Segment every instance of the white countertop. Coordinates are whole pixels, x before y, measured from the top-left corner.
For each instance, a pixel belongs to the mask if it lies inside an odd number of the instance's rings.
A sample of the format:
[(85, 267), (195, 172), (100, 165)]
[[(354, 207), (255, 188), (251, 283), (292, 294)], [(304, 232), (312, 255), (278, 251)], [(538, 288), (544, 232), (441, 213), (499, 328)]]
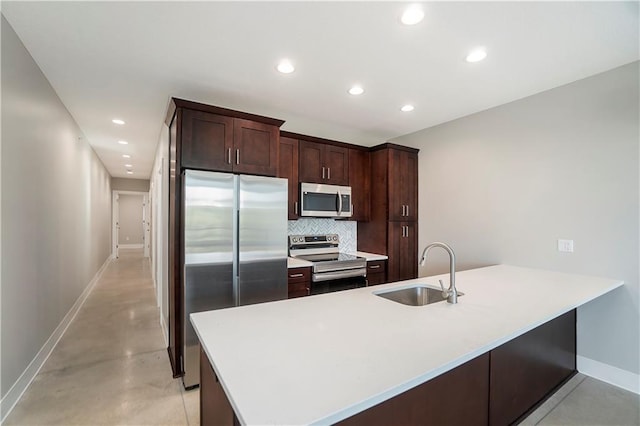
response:
[(500, 265), (456, 273), (457, 288), (464, 293), (456, 306), (443, 302), (421, 307), (406, 306), (377, 296), (372, 292), (422, 283), (437, 288), (438, 277), (447, 282), (449, 274), (314, 296), (192, 314), (191, 319), (205, 351), (241, 424), (324, 424), (337, 422), (427, 381), (623, 284), (622, 281)]
[(288, 257), (288, 268), (310, 267), (314, 264), (313, 263), (309, 261), (304, 260), (292, 257)]
[[(349, 253), (357, 256), (364, 257), (367, 261), (384, 260), (388, 259), (388, 256), (384, 255), (377, 254), (359, 251), (353, 253)], [(309, 267), (313, 265), (313, 263), (308, 261), (296, 258), (290, 257), (288, 259), (288, 268)]]

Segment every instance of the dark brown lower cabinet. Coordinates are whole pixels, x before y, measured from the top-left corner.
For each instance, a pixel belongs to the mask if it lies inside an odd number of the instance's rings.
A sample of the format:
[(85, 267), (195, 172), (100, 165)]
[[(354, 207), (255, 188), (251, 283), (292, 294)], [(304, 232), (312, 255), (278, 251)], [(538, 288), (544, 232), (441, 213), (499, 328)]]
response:
[[(576, 347), (576, 311), (572, 310), (524, 334), (431, 380), (342, 421), (340, 425), (415, 425), (419, 424), (440, 425), (509, 425), (517, 421), (534, 409), (575, 373)], [(205, 354), (201, 351), (201, 405), (208, 404), (208, 408), (201, 406), (201, 425), (232, 424), (237, 421)]]
[(544, 399), (551, 390), (556, 388), (576, 372), (576, 342), (575, 337), (576, 311), (573, 310), (544, 324), (510, 341), (491, 351), (490, 378), (490, 403), (489, 424), (494, 425), (505, 425), (513, 423)]
[(386, 273), (386, 260), (379, 260), (375, 261), (367, 261), (367, 285), (370, 286), (382, 284), (387, 282)]
[(337, 423), (344, 426), (365, 425), (373, 426), (402, 425), (450, 425), (454, 426), (465, 425), (469, 426), (480, 425), (486, 425), (488, 409), (489, 370), (489, 354), (486, 353), (448, 372), (384, 402)]
[(202, 347), (200, 350), (200, 413), (201, 425), (234, 425), (239, 423), (219, 381)]

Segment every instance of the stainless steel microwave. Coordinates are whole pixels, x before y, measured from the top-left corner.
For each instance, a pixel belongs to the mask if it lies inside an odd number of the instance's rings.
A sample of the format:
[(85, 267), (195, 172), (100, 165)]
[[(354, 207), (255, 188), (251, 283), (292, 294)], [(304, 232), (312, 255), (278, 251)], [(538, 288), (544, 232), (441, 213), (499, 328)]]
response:
[(301, 193), (300, 198), (301, 207), (300, 211), (302, 216), (313, 217), (325, 217), (344, 218), (352, 216), (352, 210), (351, 187), (322, 184), (306, 183), (301, 183), (300, 186)]

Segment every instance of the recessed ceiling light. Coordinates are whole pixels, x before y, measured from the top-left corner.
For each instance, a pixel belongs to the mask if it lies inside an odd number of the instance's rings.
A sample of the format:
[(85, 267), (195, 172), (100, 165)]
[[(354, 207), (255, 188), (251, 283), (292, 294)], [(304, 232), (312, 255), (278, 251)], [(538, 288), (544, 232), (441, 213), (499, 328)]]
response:
[(466, 61), (471, 63), (478, 62), (486, 58), (487, 54), (485, 49), (483, 48), (478, 48), (473, 50), (466, 56)]
[(401, 17), (401, 22), (406, 25), (414, 25), (422, 21), (424, 17), (424, 12), (420, 5), (415, 4), (408, 6), (403, 13)]
[(414, 110), (414, 106), (409, 104), (408, 104), (401, 107), (401, 111), (405, 112), (409, 112)]
[(295, 69), (295, 68), (291, 62), (291, 61), (287, 59), (282, 59), (277, 66), (277, 70), (282, 73), (287, 74), (292, 73)]
[(125, 164), (126, 169), (127, 168), (129, 168), (134, 167), (130, 164)]
[(122, 157), (125, 158), (129, 158), (132, 157), (128, 154), (123, 154)]
[(129, 170), (125, 173), (129, 174), (133, 174), (133, 171)]
[(123, 125), (126, 123), (122, 120), (120, 119), (113, 119), (112, 121), (114, 124)]
[(123, 145), (127, 145), (128, 143), (127, 141), (123, 140), (119, 140), (118, 143)]
[(351, 87), (348, 92), (353, 95), (359, 95), (363, 93), (364, 91), (364, 89), (360, 86), (356, 86), (358, 85)]

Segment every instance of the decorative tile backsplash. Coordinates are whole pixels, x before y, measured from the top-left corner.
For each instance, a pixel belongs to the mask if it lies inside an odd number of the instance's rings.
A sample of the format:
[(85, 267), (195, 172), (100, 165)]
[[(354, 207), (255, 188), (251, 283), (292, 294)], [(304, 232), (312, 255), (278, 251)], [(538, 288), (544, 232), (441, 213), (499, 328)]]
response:
[(355, 253), (357, 250), (357, 222), (353, 221), (338, 220), (321, 218), (305, 218), (294, 221), (288, 221), (288, 235), (306, 235), (329, 234), (338, 234), (340, 238), (340, 252)]

